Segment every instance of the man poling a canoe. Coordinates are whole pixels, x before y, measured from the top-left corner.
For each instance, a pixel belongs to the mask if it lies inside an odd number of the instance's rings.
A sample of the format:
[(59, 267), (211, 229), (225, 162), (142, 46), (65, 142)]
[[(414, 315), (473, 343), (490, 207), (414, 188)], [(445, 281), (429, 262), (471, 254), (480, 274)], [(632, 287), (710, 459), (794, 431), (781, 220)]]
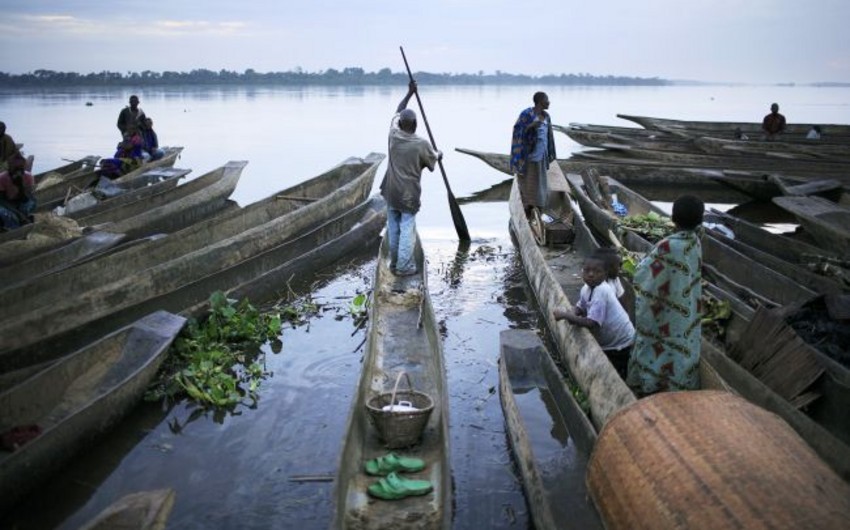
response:
[(436, 164), (442, 157), (442, 153), (434, 149), (427, 140), (416, 135), (417, 117), (415, 111), (406, 108), (410, 100), (417, 90), (416, 82), (411, 80), (406, 94), (399, 104), (392, 120), (389, 135), (389, 159), (386, 174), (380, 187), (382, 195), (387, 202), (387, 235), (390, 252), (390, 269), (396, 276), (410, 276), (417, 272), (414, 257), (414, 246), (416, 238), (415, 217), (421, 206), (421, 172), (426, 167), (433, 172)]

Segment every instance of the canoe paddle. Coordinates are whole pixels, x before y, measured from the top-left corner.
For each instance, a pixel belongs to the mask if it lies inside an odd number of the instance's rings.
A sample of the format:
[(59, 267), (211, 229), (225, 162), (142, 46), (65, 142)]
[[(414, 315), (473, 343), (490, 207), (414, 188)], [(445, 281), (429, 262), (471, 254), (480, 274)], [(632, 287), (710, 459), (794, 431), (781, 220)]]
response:
[[(470, 241), (470, 237), (464, 217), (450, 187), (442, 161), (438, 159), (438, 163), (447, 192), (452, 219), (458, 236), (461, 241)], [(432, 147), (437, 150), (436, 144), (427, 119), (419, 94), (417, 89), (415, 93), (418, 105), (429, 136)], [(400, 49), (410, 81), (414, 80), (402, 46)]]

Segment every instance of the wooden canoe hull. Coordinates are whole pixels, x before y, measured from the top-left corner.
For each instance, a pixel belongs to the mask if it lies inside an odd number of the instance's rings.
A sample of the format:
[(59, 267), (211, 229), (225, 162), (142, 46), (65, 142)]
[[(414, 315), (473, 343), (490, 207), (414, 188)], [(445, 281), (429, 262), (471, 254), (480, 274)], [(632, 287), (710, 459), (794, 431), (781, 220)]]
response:
[(185, 318), (159, 311), (84, 347), (0, 395), (0, 432), (15, 426), (37, 424), (42, 430), (40, 435), (13, 452), (0, 452), (0, 511), (6, 510), (38, 483), (46, 479), (65, 462), (120, 419), (139, 399), (158, 369), (169, 346), (185, 323)]
[(307, 221), (283, 225), (281, 235), (285, 239), (305, 228), (356, 206), (367, 198), (378, 166), (383, 159), (383, 155), (374, 154), (364, 159), (350, 159), (319, 175), (247, 206), (226, 211), (212, 218), (192, 225), (166, 237), (156, 238), (63, 272), (52, 278), (39, 278), (5, 294), (22, 310), (34, 309), (42, 305), (52, 304), (54, 300), (74, 297), (77, 293), (90, 290), (120, 279), (136, 271), (153, 267), (179, 256), (191, 253), (219, 241), (237, 236), (248, 230), (286, 216), (296, 219), (295, 213), (312, 203), (308, 201), (277, 199), (281, 195), (312, 198), (317, 202), (333, 193), (335, 201), (327, 206), (310, 208)]
[(80, 223), (126, 234), (128, 238), (136, 238), (157, 233), (171, 233), (212, 216), (227, 206), (227, 199), (235, 190), (247, 161), (232, 161), (219, 168), (170, 190), (166, 189), (154, 195), (124, 206), (118, 213), (121, 217), (115, 220), (108, 226), (94, 224), (97, 219), (79, 218)]
[[(121, 185), (126, 191), (120, 195), (104, 199), (89, 207), (63, 213), (68, 217), (75, 219), (82, 225), (92, 225), (116, 220), (129, 217), (140, 212), (132, 209), (139, 201), (148, 200), (156, 201), (159, 194), (172, 189), (176, 187), (181, 179), (190, 173), (191, 169), (182, 169), (171, 167), (153, 169), (142, 174), (129, 185)], [(156, 205), (152, 203), (151, 208)]]
[[(647, 129), (656, 130), (674, 134), (690, 136), (716, 136), (732, 138), (734, 131), (739, 128), (743, 132), (756, 139), (762, 135), (761, 122), (731, 122), (709, 121), (690, 121), (653, 117), (622, 114), (617, 114), (617, 117), (634, 122)], [(821, 128), (824, 142), (831, 138), (840, 143), (850, 139), (850, 126), (838, 124), (822, 124)], [(788, 123), (782, 141), (786, 142), (796, 140), (806, 142), (805, 137), (812, 124), (800, 124)]]
[(62, 166), (33, 175), (35, 181), (37, 185), (49, 176), (56, 175), (64, 177), (68, 177), (81, 172), (87, 171), (95, 166), (100, 157), (99, 156), (89, 155), (78, 160), (70, 162)]
[(169, 516), (174, 504), (176, 494), (172, 488), (158, 490), (144, 491), (125, 495), (111, 504), (91, 520), (83, 525), (79, 530), (164, 530)]
[[(284, 208), (280, 199), (262, 200), (254, 208), (238, 209), (163, 238), (111, 254), (14, 290), (21, 299), (19, 310), (27, 308), (26, 313), (4, 319), (0, 327), (5, 327), (10, 337), (0, 352), (0, 373), (44, 361), (76, 347), (93, 336), (128, 322), (153, 308), (164, 308), (177, 312), (206, 300), (212, 291), (228, 289), (238, 267), (253, 268), (253, 275), (259, 276), (264, 263), (270, 266), (280, 264), (261, 260), (263, 255), (336, 216), (363, 203), (372, 187), (375, 173), (383, 157), (377, 155), (366, 161), (359, 160), (342, 166), (302, 189), (310, 190), (316, 199), (299, 208)], [(73, 278), (74, 285), (65, 285), (64, 278)], [(46, 286), (42, 291), (34, 286)]]
[[(36, 196), (39, 211), (43, 211), (61, 204), (70, 191), (85, 189), (96, 183), (99, 177), (96, 169), (87, 169), (89, 170), (67, 175), (65, 179), (51, 186), (41, 188), (36, 190)], [(124, 182), (132, 179), (150, 169), (161, 167), (172, 167), (181, 153), (184, 147), (170, 147), (165, 149), (165, 154), (161, 159), (143, 164), (142, 166), (118, 178), (115, 182)]]
[[(610, 163), (570, 158), (572, 159), (559, 159), (558, 163), (563, 173), (580, 173), (590, 167), (596, 168), (604, 174), (615, 178), (625, 184), (649, 190), (653, 196), (663, 200), (673, 200), (672, 193), (684, 186), (708, 202), (730, 203), (746, 201), (746, 196), (736, 190), (732, 190), (714, 181), (713, 176), (722, 172), (716, 169), (666, 166), (650, 167), (625, 161)], [(478, 158), (495, 169), (512, 176), (509, 165), (509, 156), (504, 154), (485, 152), (462, 148), (455, 148), (458, 152)]]
[[(447, 387), (441, 339), (427, 287), (427, 274), (421, 243), (417, 242), (415, 251), (418, 275), (397, 279), (388, 269), (388, 245), (384, 239), (377, 263), (369, 317), (369, 326), (361, 375), (348, 417), (334, 490), (335, 512), (332, 528), (363, 529), (450, 529), (452, 516), (452, 491)], [(426, 495), (388, 502), (369, 499), (366, 488), (378, 478), (366, 476), (363, 465), (368, 460), (383, 455), (388, 451), (370, 421), (366, 405), (373, 397), (392, 390), (400, 371), (409, 375), (413, 389), (431, 396), (434, 406), (419, 443), (403, 451), (405, 455), (423, 459), (426, 463), (426, 469), (410, 478), (430, 480), (434, 491)]]
[(589, 501), (585, 480), (587, 461), (596, 439), (596, 431), (564, 382), (564, 377), (549, 355), (536, 333), (530, 330), (507, 330), (500, 333), (499, 389), (511, 448), (522, 478), (523, 485), (535, 527), (556, 529), (576, 527), (584, 529), (603, 528), (598, 513)]
[[(619, 376), (589, 330), (555, 320), (551, 312), (557, 308), (572, 308), (573, 305), (564, 289), (563, 284), (571, 285), (576, 294), (581, 285), (581, 279), (576, 276), (584, 257), (599, 246), (582, 221), (574, 223), (576, 237), (572, 245), (573, 252), (566, 252), (562, 249), (553, 250), (538, 246), (526, 217), (517, 185), (514, 182), (509, 203), (510, 215), (510, 228), (520, 255), (524, 269), (542, 316), (555, 340), (561, 362), (566, 365), (578, 384), (588, 397), (593, 424), (598, 429), (604, 425), (609, 416), (621, 408), (635, 401), (635, 396)], [(549, 260), (556, 253), (572, 261), (557, 271), (549, 265)], [(550, 206), (555, 200), (568, 209), (569, 199), (564, 193), (561, 197), (550, 195)], [(551, 165), (550, 172), (564, 178), (557, 165)]]
[(819, 197), (777, 197), (773, 199), (774, 203), (793, 214), (798, 219), (804, 230), (810, 234), (823, 248), (832, 250), (845, 257), (850, 256), (850, 207), (841, 206)]

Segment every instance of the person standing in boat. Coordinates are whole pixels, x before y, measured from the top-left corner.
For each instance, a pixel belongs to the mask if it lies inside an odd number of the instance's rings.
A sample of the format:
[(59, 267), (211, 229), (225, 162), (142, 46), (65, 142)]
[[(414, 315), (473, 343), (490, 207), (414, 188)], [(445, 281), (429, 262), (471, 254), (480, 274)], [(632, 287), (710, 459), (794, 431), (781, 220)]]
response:
[(556, 158), (555, 144), (550, 115), (547, 111), (550, 103), (547, 93), (537, 91), (533, 96), (534, 106), (523, 110), (514, 124), (512, 137), (510, 167), (512, 172), (517, 176), (521, 197), (527, 214), (536, 206), (542, 213), (548, 201), (548, 189), (546, 175), (549, 166)]
[(763, 118), (762, 129), (766, 140), (776, 140), (784, 131), (786, 127), (786, 118), (779, 112), (779, 106), (776, 102), (771, 105), (771, 112)]
[(117, 122), (117, 126), (122, 135), (122, 139), (124, 138), (131, 126), (135, 129), (138, 130), (145, 115), (144, 111), (139, 106), (139, 99), (137, 95), (131, 95), (129, 99), (129, 105), (121, 110)]
[(636, 293), (635, 316), (636, 340), (629, 360), (627, 383), (639, 397), (657, 392), (695, 389), (700, 388), (699, 368), (701, 336), (701, 316), (700, 312), (702, 252), (698, 229), (703, 221), (704, 205), (699, 198), (684, 194), (673, 203), (672, 218), (677, 231), (657, 243), (638, 265), (634, 275), (634, 288)]
[(436, 162), (442, 158), (442, 153), (434, 149), (427, 140), (416, 135), (417, 115), (413, 110), (407, 108), (410, 99), (417, 91), (416, 81), (411, 80), (406, 94), (399, 104), (390, 126), (388, 145), (389, 156), (388, 165), (380, 190), (387, 203), (387, 235), (390, 252), (390, 269), (396, 276), (409, 276), (417, 273), (414, 256), (414, 248), (416, 231), (415, 217), (421, 206), (421, 172), (426, 167), (433, 173)]

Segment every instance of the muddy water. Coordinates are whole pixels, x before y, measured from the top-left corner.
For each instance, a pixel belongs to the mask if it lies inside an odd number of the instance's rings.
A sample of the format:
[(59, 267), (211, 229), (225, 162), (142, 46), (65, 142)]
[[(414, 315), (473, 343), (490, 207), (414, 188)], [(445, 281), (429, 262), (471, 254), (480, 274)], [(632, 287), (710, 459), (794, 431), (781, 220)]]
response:
[[(185, 402), (164, 409), (158, 404), (142, 404), (118, 428), (28, 499), (3, 528), (76, 528), (117, 498), (134, 491), (168, 487), (176, 489), (176, 502), (168, 528), (327, 528), (331, 519), (332, 482), (346, 418), (362, 362), (365, 331), (356, 327), (348, 312), (348, 303), (357, 293), (369, 290), (375, 261), (370, 257), (336, 271), (325, 273), (310, 295), (321, 309), (303, 325), (284, 329), (278, 354), (266, 345), (266, 366), (274, 374), (262, 384), (261, 399), (255, 408), (240, 407), (235, 414), (218, 415), (204, 412)], [(468, 248), (458, 248), (456, 242), (423, 236), (429, 263), (429, 286), (443, 335), (449, 388), (454, 498), (454, 528), (527, 528), (531, 526), (522, 489), (510, 455), (498, 393), (499, 331), (509, 328), (539, 328), (536, 313), (528, 304), (528, 291), (518, 258), (508, 236), (506, 216), (503, 235), (474, 240)], [(480, 215), (507, 216), (504, 202), (470, 208)]]

